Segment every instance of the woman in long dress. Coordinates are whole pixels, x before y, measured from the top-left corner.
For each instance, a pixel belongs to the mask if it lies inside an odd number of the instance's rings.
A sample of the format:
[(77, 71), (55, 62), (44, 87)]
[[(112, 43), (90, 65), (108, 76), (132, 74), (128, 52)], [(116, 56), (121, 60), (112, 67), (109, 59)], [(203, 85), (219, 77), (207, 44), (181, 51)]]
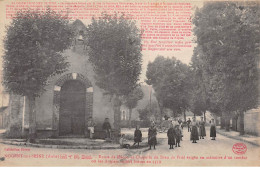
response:
[(204, 139), (204, 138), (206, 135), (205, 124), (205, 120), (204, 122), (203, 117), (201, 117), (201, 121), (199, 123), (199, 133), (200, 139)]
[(149, 149), (151, 149), (152, 144), (153, 145), (155, 150), (155, 146), (157, 143), (156, 134), (157, 136), (157, 130), (155, 126), (155, 125), (154, 121), (148, 131), (148, 143), (150, 147)]
[(142, 133), (140, 129), (140, 126), (136, 126), (136, 129), (134, 133), (134, 142), (133, 147), (137, 142), (138, 146), (139, 148), (139, 143), (142, 142)]
[(168, 141), (168, 145), (170, 145), (170, 148), (168, 149), (175, 149), (173, 147), (175, 144), (175, 131), (172, 124), (171, 123), (170, 127), (167, 132)]
[(210, 133), (210, 137), (212, 137), (212, 139), (210, 140), (215, 140), (216, 136), (216, 125), (214, 121), (214, 119), (212, 119), (211, 122)]
[(193, 117), (193, 120), (191, 124), (192, 128), (191, 126), (191, 133), (190, 140), (192, 140), (192, 143), (197, 143), (196, 140), (199, 140), (198, 129), (198, 124), (195, 117)]

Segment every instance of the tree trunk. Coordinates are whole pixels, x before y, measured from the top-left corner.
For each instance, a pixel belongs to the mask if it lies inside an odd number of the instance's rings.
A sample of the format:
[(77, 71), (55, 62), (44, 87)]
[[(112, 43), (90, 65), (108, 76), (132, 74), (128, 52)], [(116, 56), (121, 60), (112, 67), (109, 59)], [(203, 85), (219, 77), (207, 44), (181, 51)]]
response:
[(206, 111), (203, 112), (204, 118), (205, 123), (206, 121), (206, 113), (205, 115)]
[(244, 127), (244, 112), (240, 112), (239, 117), (240, 115), (240, 127), (239, 132), (240, 130), (240, 135), (244, 135), (245, 134)]
[(186, 122), (186, 111), (184, 110), (183, 114), (184, 112), (184, 122)]
[(163, 107), (158, 100), (158, 104), (160, 111), (160, 123), (162, 123), (162, 118), (164, 117), (163, 112)]
[(226, 121), (225, 125), (225, 129), (226, 131), (230, 131), (230, 121), (229, 117), (226, 117), (226, 118), (225, 122)]
[(131, 128), (131, 119), (132, 113), (132, 109), (129, 109), (129, 116), (128, 127)]
[(118, 134), (119, 132), (120, 134), (120, 120), (121, 122), (120, 113), (121, 102), (118, 96), (116, 96), (113, 101), (114, 118), (114, 128)]
[(35, 102), (35, 97), (31, 96), (28, 97), (29, 103), (29, 142), (34, 143), (36, 138), (36, 117)]
[(221, 125), (221, 129), (224, 129), (225, 125), (225, 119), (223, 113), (221, 117), (221, 123), (220, 121)]
[(194, 119), (196, 115), (195, 114), (194, 112)]
[(225, 121), (225, 129), (226, 131), (230, 131), (230, 112), (226, 112), (224, 113)]
[(234, 131), (238, 131), (237, 125), (238, 121), (238, 115), (236, 115), (232, 120), (232, 126)]

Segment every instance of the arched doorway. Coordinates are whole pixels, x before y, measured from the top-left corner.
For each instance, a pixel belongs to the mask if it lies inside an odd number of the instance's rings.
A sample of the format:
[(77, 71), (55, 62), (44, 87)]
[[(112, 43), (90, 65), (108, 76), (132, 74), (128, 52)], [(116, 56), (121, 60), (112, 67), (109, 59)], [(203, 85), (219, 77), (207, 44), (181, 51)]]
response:
[[(54, 93), (53, 98), (53, 137), (56, 137), (66, 135), (77, 135), (77, 134), (81, 135), (83, 130), (86, 137), (88, 134), (87, 122), (88, 118), (92, 116), (93, 110), (93, 87), (91, 83), (86, 76), (78, 73), (68, 73), (60, 77), (56, 82), (53, 89)], [(78, 119), (82, 120), (83, 116), (83, 112), (85, 110), (84, 120), (79, 123), (79, 128), (75, 127), (72, 123), (77, 120), (72, 120), (71, 116), (72, 117), (81, 117)], [(65, 105), (73, 105), (72, 107)], [(75, 104), (79, 102), (76, 106)], [(83, 111), (83, 106), (85, 108)], [(84, 127), (82, 127), (84, 123)], [(85, 106), (82, 105), (85, 104)], [(84, 100), (85, 97), (85, 102)], [(70, 116), (70, 121), (69, 119)]]
[(61, 86), (60, 97), (60, 108), (59, 129), (59, 135), (63, 136), (64, 135), (84, 135), (85, 124), (86, 98), (86, 88), (84, 84), (78, 80), (68, 80)]

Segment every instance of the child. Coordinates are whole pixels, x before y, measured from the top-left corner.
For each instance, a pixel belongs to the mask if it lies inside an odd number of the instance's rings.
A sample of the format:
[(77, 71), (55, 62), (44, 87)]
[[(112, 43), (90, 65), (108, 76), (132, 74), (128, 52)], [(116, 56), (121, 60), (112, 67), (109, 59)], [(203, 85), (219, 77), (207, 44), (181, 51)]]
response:
[(182, 132), (179, 126), (180, 125), (176, 125), (175, 129), (176, 143), (175, 147), (178, 147), (176, 146), (180, 147), (180, 143), (182, 136)]
[(126, 143), (127, 139), (126, 141), (125, 136), (126, 135), (122, 134), (120, 140), (119, 141), (120, 145), (122, 148), (126, 148), (129, 149), (130, 147), (130, 145)]
[(136, 129), (134, 133), (134, 142), (133, 147), (137, 142), (138, 146), (139, 148), (139, 143), (142, 142), (142, 132), (140, 131), (140, 127), (138, 126), (136, 126)]
[(167, 132), (168, 141), (168, 145), (170, 145), (170, 148), (168, 149), (175, 149), (173, 147), (175, 144), (175, 131), (172, 124), (171, 123), (170, 127)]

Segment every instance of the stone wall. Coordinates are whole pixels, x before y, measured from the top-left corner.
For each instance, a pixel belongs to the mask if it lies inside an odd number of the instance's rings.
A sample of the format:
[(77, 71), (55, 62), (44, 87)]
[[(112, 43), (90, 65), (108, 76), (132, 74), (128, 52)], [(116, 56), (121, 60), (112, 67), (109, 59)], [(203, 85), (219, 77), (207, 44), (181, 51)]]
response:
[(259, 130), (259, 119), (260, 113), (259, 109), (253, 109), (255, 110), (251, 110), (245, 113), (244, 123), (245, 133), (256, 135), (260, 136), (258, 135), (260, 134), (259, 132), (260, 128)]
[(23, 101), (24, 103), (23, 97), (17, 95), (11, 94), (10, 93), (9, 110), (9, 114), (7, 122), (8, 122), (7, 127), (7, 136), (10, 137), (17, 138), (22, 137), (22, 123), (23, 105)]

